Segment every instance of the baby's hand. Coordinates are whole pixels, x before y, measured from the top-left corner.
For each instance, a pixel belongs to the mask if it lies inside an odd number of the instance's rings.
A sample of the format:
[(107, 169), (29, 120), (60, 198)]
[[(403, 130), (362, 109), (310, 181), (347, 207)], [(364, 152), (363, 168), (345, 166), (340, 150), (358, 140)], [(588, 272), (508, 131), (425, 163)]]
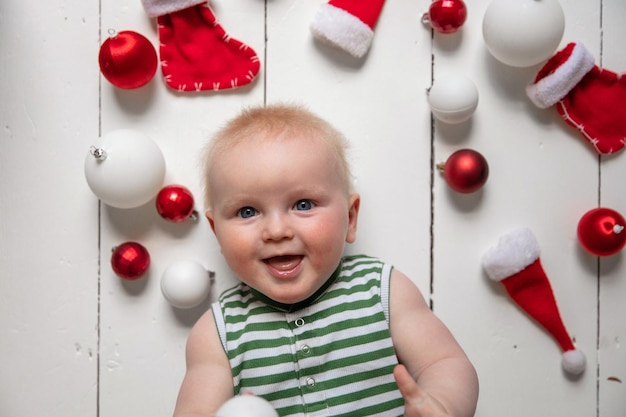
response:
[(411, 376), (403, 365), (398, 365), (394, 370), (394, 376), (399, 389), (405, 400), (405, 417), (451, 417), (446, 411), (444, 407), (434, 398), (424, 391), (419, 386)]

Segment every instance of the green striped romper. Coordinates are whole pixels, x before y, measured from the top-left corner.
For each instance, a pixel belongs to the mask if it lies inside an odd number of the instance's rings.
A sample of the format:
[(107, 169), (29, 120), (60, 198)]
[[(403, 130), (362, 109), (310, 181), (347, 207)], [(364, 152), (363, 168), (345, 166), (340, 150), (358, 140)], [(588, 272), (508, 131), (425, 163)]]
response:
[(230, 362), (235, 394), (250, 392), (269, 400), (281, 417), (292, 416), (369, 416), (394, 417), (404, 415), (404, 402), (395, 382), (392, 372), (398, 362), (391, 339), (388, 320), (390, 266), (377, 259), (360, 255), (344, 258), (332, 276), (316, 294), (298, 305), (283, 305), (269, 299), (243, 283), (222, 293), (212, 308), (221, 340)]

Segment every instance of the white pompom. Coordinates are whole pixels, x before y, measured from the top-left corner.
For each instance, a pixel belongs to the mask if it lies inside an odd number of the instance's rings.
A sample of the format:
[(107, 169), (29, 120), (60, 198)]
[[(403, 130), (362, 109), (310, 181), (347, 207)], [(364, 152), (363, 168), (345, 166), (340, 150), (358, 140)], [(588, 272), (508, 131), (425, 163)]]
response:
[(279, 417), (279, 415), (269, 402), (262, 398), (254, 395), (240, 395), (232, 398), (225, 402), (218, 410), (215, 417)]
[(586, 358), (583, 352), (578, 349), (566, 351), (562, 356), (562, 366), (564, 370), (568, 373), (572, 375), (578, 375), (584, 372), (586, 365)]

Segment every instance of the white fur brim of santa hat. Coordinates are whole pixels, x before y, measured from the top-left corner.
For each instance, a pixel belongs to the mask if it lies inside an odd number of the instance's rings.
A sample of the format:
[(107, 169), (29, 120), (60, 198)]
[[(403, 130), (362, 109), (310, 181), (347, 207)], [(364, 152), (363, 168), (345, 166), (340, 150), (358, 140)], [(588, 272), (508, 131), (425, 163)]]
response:
[(165, 15), (200, 4), (207, 3), (207, 0), (141, 0), (144, 8), (149, 17), (156, 17)]
[(318, 10), (310, 26), (313, 35), (318, 39), (344, 50), (356, 58), (362, 57), (369, 49), (372, 43), (374, 35), (373, 29), (367, 24), (352, 14), (343, 9), (334, 6), (330, 4), (322, 4)]
[(533, 233), (527, 228), (519, 228), (500, 237), (497, 245), (491, 248), (483, 254), (482, 262), (485, 270), (489, 278), (495, 281), (500, 281), (521, 271), (534, 262), (540, 257), (540, 247)]
[(570, 43), (563, 49), (555, 54), (542, 68), (539, 72), (533, 84), (527, 86), (526, 91), (528, 96), (537, 107), (544, 109), (550, 107), (555, 104), (568, 94), (594, 66), (595, 62), (593, 57), (583, 44), (579, 43)]

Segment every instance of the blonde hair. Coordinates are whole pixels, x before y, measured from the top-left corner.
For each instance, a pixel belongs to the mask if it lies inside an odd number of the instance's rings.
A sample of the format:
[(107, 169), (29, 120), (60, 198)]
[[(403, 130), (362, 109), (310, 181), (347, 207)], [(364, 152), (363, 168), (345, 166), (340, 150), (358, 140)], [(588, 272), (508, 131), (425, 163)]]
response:
[(315, 140), (321, 140), (326, 143), (336, 159), (339, 173), (343, 178), (346, 192), (352, 191), (352, 177), (346, 155), (348, 143), (344, 135), (328, 122), (299, 105), (287, 104), (274, 104), (270, 105), (246, 108), (237, 116), (226, 123), (214, 136), (205, 149), (204, 158), (204, 200), (206, 208), (210, 208), (211, 203), (210, 188), (210, 172), (213, 162), (223, 152), (245, 141), (251, 140), (264, 141), (278, 138), (305, 137)]

